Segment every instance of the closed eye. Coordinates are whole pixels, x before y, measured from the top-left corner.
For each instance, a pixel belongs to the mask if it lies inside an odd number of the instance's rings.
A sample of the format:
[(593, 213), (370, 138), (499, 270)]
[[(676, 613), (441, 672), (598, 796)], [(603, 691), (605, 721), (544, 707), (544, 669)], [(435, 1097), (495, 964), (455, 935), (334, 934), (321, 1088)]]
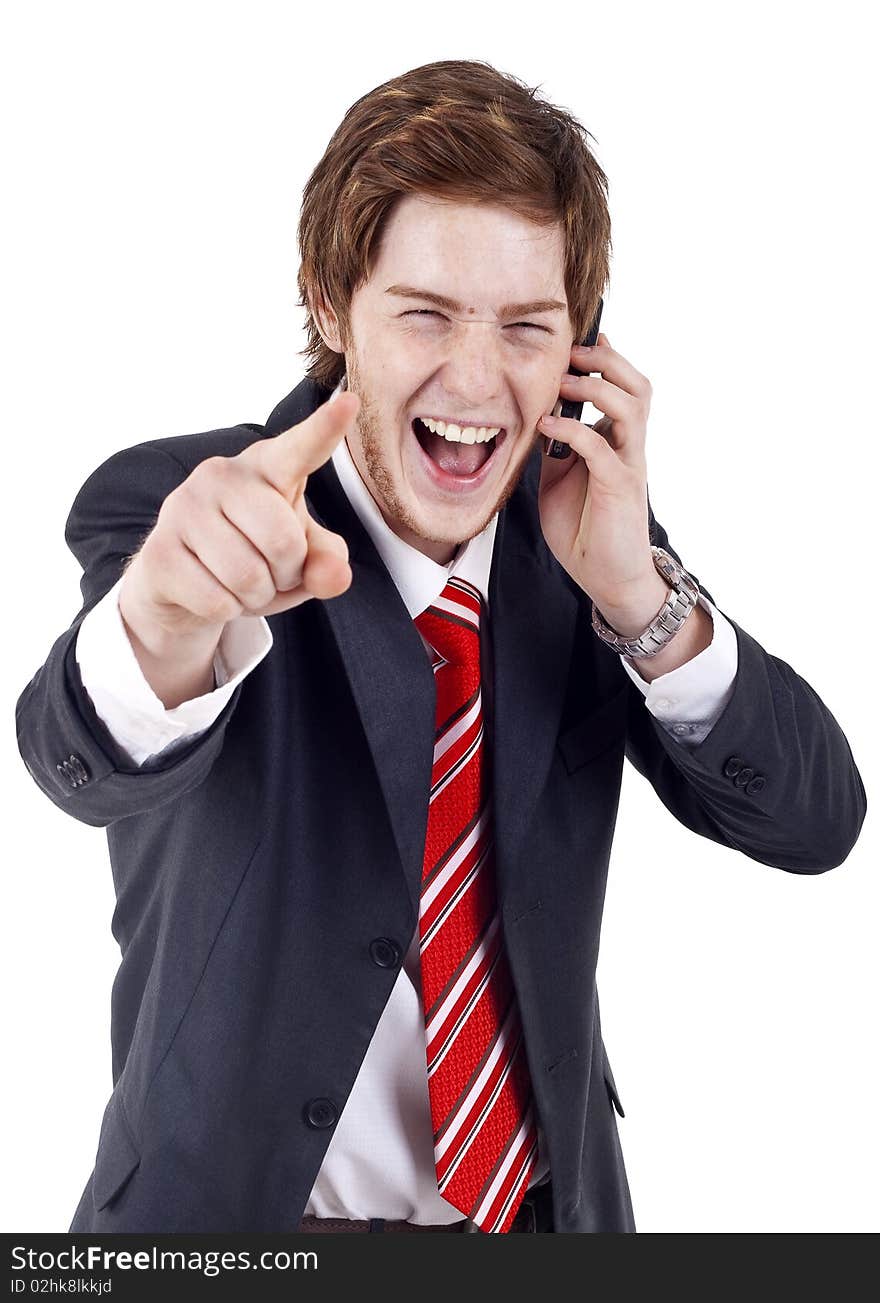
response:
[[(507, 328), (524, 328), (542, 331), (545, 333), (554, 333), (546, 327), (542, 326), (537, 323), (525, 322), (518, 322)], [(408, 310), (403, 313), (402, 316), (417, 315), (429, 315), (439, 317), (446, 319), (443, 315), (435, 310), (421, 309), (416, 310)]]

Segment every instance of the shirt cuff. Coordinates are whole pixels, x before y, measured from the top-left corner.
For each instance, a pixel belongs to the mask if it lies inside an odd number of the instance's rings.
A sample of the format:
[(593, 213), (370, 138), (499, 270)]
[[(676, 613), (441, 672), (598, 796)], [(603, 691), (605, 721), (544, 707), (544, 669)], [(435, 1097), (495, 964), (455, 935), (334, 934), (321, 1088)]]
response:
[(226, 624), (213, 659), (216, 689), (167, 710), (143, 675), (118, 608), (118, 596), (123, 576), (81, 621), (75, 642), (75, 654), (83, 686), (95, 709), (115, 740), (137, 765), (183, 739), (188, 741), (214, 723), (240, 681), (260, 662), (274, 643), (268, 623), (263, 617), (240, 616)]
[(703, 741), (719, 718), (732, 694), (738, 665), (738, 647), (735, 629), (728, 619), (700, 592), (697, 600), (712, 618), (713, 634), (711, 643), (688, 662), (650, 681), (645, 680), (626, 656), (621, 656), (623, 666), (629, 676), (644, 695), (647, 708), (675, 740), (694, 747)]

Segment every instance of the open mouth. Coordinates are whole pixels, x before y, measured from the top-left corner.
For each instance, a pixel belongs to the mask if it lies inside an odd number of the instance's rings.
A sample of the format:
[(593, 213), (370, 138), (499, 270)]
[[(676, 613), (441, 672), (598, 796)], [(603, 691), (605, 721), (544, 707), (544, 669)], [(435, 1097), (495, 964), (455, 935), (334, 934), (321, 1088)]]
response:
[(440, 434), (433, 433), (417, 416), (412, 422), (412, 430), (428, 461), (441, 482), (446, 481), (467, 485), (482, 482), (489, 474), (488, 468), (507, 435), (506, 429), (502, 428), (498, 434), (486, 442), (464, 443), (451, 441)]

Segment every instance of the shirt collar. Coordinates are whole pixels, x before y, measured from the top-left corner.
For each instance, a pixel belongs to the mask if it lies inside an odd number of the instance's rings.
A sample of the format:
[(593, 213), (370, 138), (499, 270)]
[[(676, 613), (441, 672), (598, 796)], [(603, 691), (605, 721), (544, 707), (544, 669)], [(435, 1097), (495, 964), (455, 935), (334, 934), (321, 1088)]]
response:
[[(467, 542), (448, 565), (439, 564), (402, 539), (390, 528), (352, 458), (347, 439), (342, 438), (334, 451), (331, 460), (346, 497), (367, 531), (413, 619), (436, 600), (452, 575), (465, 579), (479, 590), (488, 609), (488, 587), (498, 516), (497, 511), (482, 532)], [(341, 390), (338, 384), (331, 398)]]

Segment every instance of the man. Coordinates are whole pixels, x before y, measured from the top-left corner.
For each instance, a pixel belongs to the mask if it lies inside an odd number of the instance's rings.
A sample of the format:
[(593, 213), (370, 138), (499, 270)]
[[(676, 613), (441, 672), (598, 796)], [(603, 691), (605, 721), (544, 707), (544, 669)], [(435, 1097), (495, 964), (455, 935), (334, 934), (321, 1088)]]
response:
[[(607, 271), (608, 226), (600, 170), (569, 119), (484, 64), (444, 62), (417, 69), (363, 97), (347, 116), (307, 186), (300, 232), (313, 367), (265, 423), (151, 441), (113, 455), (80, 488), (66, 535), (83, 568), (83, 608), (18, 700), (19, 748), (36, 782), (59, 807), (107, 832), (117, 897), (113, 928), (124, 954), (113, 990), (113, 1081), (96, 1156), (70, 1231), (635, 1231), (615, 1115), (624, 1115), (602, 1038), (595, 975), (605, 882), (625, 754), (681, 823), (731, 850), (794, 873), (822, 872), (845, 860), (865, 818), (865, 791), (842, 731), (810, 686), (723, 613), (682, 564), (648, 504), (645, 445), (651, 385), (601, 334), (590, 355), (574, 347), (595, 311)], [(549, 415), (560, 397), (591, 402), (605, 415), (594, 427)]]

